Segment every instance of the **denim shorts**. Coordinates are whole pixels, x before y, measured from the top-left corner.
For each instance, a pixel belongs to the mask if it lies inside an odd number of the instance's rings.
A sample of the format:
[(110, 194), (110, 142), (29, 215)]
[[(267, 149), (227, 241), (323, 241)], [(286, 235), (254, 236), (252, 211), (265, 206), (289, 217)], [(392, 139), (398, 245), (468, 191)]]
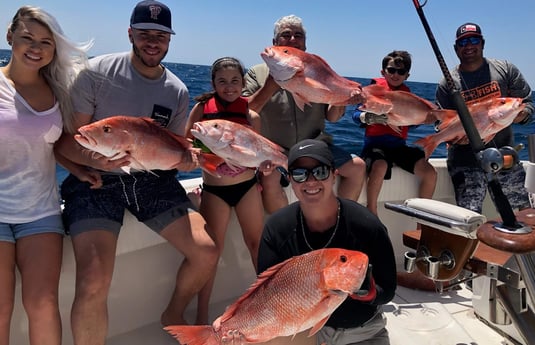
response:
[(176, 178), (176, 171), (155, 171), (153, 172), (137, 172), (129, 175), (125, 174), (102, 174), (103, 186), (97, 189), (90, 189), (88, 182), (81, 182), (71, 174), (66, 178), (61, 187), (61, 195), (65, 203), (63, 218), (69, 234), (73, 236), (86, 231), (95, 230), (106, 230), (118, 234), (123, 223), (124, 211), (128, 210), (139, 220), (158, 233), (175, 220), (187, 214), (195, 209), (182, 186)]
[(24, 237), (37, 234), (50, 233), (57, 233), (61, 235), (65, 234), (61, 215), (52, 215), (31, 222), (18, 224), (2, 223), (0, 221), (0, 241), (15, 243), (18, 240)]

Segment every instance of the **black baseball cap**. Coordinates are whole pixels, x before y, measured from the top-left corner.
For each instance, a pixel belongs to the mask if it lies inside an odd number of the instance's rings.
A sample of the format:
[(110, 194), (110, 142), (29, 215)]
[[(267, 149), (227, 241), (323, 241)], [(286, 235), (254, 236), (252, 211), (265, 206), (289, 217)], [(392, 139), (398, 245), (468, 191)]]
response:
[(456, 40), (458, 40), (467, 37), (483, 37), (482, 32), (480, 26), (474, 23), (465, 23), (458, 28), (456, 32)]
[(292, 146), (289, 152), (288, 159), (288, 167), (291, 167), (296, 160), (303, 157), (309, 157), (315, 159), (320, 162), (331, 167), (334, 167), (334, 159), (331, 151), (326, 142), (321, 140), (311, 139), (305, 139)]
[(147, 1), (142, 1), (137, 4), (134, 9), (131, 16), (130, 23), (131, 28), (143, 30), (157, 30), (166, 32), (172, 34), (176, 33), (172, 30), (171, 17), (171, 12), (167, 6), (157, 1), (151, 0), (145, 0)]

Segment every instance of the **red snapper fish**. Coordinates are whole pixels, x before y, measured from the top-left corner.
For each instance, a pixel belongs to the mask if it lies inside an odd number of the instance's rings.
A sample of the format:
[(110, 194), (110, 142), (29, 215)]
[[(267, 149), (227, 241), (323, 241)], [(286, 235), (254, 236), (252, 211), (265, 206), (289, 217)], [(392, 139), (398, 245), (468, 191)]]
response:
[(348, 105), (353, 103), (353, 97), (361, 94), (361, 85), (337, 74), (328, 64), (324, 59), (319, 56), (291, 47), (274, 46), (265, 48), (261, 56), (268, 66), (272, 77), (283, 88), (291, 92), (298, 107), (303, 110), (305, 104), (316, 103), (321, 103), (342, 106)]
[(194, 123), (190, 131), (193, 136), (199, 140), (214, 154), (221, 158), (230, 167), (244, 167), (255, 168), (259, 167), (262, 162), (269, 161), (276, 166), (287, 168), (287, 158), (282, 147), (274, 143), (248, 127), (231, 121), (220, 119), (214, 119)]
[[(492, 140), (497, 132), (512, 124), (518, 113), (524, 109), (525, 105), (522, 98), (502, 97), (495, 97), (479, 101), (471, 102), (467, 107), (472, 117), (480, 136), (485, 144)], [(448, 117), (438, 126), (439, 133), (429, 135), (416, 141), (415, 144), (423, 147), (427, 158), (429, 157), (440, 143), (444, 142), (457, 143), (467, 143), (466, 133), (458, 116)]]
[(358, 109), (380, 115), (385, 113), (386, 119), (382, 123), (390, 126), (395, 129), (399, 126), (405, 126), (425, 124), (431, 124), (438, 120), (442, 120), (450, 116), (457, 116), (457, 112), (453, 110), (440, 109), (434, 104), (410, 92), (398, 90), (390, 90), (380, 85), (374, 84), (363, 87), (363, 91), (366, 100)]
[(131, 162), (129, 166), (120, 168), (129, 174), (130, 169), (149, 171), (158, 169), (165, 170), (173, 169), (180, 163), (185, 152), (190, 150), (192, 145), (186, 138), (177, 135), (167, 129), (162, 127), (152, 119), (148, 118), (116, 115), (83, 126), (78, 129), (79, 133), (74, 135), (75, 140), (82, 146), (90, 150), (101, 154), (112, 159), (117, 159), (129, 154)]
[(335, 248), (325, 248), (291, 258), (268, 269), (257, 277), (256, 281), (235, 303), (228, 307), (213, 325), (197, 326), (177, 325), (164, 328), (182, 344), (195, 345), (219, 345), (222, 341), (233, 337), (237, 332), (243, 336), (244, 342), (251, 343), (265, 342), (280, 336), (289, 336), (310, 329), (310, 336), (320, 330), (335, 309), (351, 294), (359, 289), (363, 282), (367, 273), (368, 261), (367, 255), (361, 252)]

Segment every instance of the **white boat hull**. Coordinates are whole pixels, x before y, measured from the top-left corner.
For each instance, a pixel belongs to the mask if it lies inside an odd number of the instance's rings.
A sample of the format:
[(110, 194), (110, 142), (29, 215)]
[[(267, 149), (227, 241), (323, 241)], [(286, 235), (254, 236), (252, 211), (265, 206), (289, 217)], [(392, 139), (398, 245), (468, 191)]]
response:
[[(160, 315), (167, 304), (173, 288), (176, 271), (183, 257), (161, 238), (127, 213), (124, 226), (119, 237), (114, 275), (109, 298), (109, 335), (108, 344), (173, 344), (177, 342), (162, 331), (158, 323)], [(212, 300), (211, 316), (214, 318), (223, 312), (224, 308), (244, 292), (255, 279), (255, 274), (237, 222), (233, 216), (226, 240), (224, 252), (219, 264)], [(394, 315), (398, 306), (413, 303), (432, 303), (423, 307), (445, 311), (450, 319), (455, 312), (463, 316), (461, 329), (451, 328), (452, 333), (469, 335), (463, 343), (474, 341), (478, 344), (503, 344), (503, 338), (475, 318), (472, 311), (469, 291), (454, 292), (451, 296), (434, 293), (417, 292), (399, 287), (395, 301), (386, 306), (387, 314)], [(385, 209), (384, 202), (401, 202), (406, 199), (416, 197), (418, 181), (413, 175), (394, 167), (392, 179), (385, 182), (379, 198), (379, 217), (387, 227), (393, 243), (399, 270), (403, 271), (403, 254), (407, 249), (402, 242), (402, 232), (416, 228), (416, 223), (408, 217)], [(64, 253), (60, 289), (60, 305), (63, 324), (63, 344), (72, 345), (72, 336), (70, 330), (70, 310), (74, 295), (75, 275), (75, 265), (70, 237), (64, 239)], [(11, 344), (28, 344), (27, 320), (20, 299), (20, 278), (17, 287), (17, 299), (11, 327)], [(431, 163), (438, 169), (438, 181), (434, 199), (451, 203), (455, 201), (444, 159), (432, 159)], [(407, 344), (401, 339), (394, 339), (402, 330), (396, 328), (399, 322), (393, 322), (389, 325), (393, 344)], [(486, 200), (484, 213), (489, 219), (496, 218), (497, 214), (491, 202)], [(432, 344), (459, 344), (461, 339), (454, 341), (445, 334)], [(181, 181), (188, 191), (200, 185), (200, 179)], [(413, 334), (420, 334), (422, 343), (428, 344), (424, 329)], [(193, 302), (189, 307), (189, 317), (193, 318), (195, 306)], [(295, 200), (291, 190), (287, 189), (291, 201)], [(365, 204), (365, 190), (359, 202)], [(416, 339), (411, 344), (419, 344)]]

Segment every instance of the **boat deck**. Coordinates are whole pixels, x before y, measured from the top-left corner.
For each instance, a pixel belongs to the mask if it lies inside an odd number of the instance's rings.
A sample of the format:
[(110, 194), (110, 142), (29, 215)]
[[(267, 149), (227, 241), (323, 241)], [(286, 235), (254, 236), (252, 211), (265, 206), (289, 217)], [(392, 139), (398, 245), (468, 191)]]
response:
[[(406, 345), (409, 338), (411, 345), (499, 345), (510, 344), (505, 338), (486, 325), (476, 317), (472, 308), (471, 293), (463, 284), (461, 289), (439, 293), (415, 290), (402, 287), (398, 287), (393, 301), (383, 308), (387, 317), (387, 326), (390, 335), (391, 345)], [(149, 344), (174, 345), (178, 342), (165, 332), (157, 322), (133, 331), (110, 338), (106, 344), (113, 345), (145, 345)], [(214, 313), (223, 311), (224, 306), (220, 304), (219, 308), (214, 308)]]

